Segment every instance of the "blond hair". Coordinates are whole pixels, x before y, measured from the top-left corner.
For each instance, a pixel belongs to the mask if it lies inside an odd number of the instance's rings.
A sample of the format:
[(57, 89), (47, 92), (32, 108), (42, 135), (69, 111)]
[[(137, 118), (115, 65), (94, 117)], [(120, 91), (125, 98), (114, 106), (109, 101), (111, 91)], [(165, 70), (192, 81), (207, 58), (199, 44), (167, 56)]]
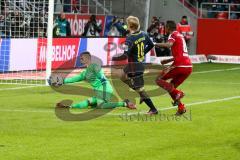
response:
[(130, 30), (136, 31), (140, 29), (140, 23), (138, 18), (133, 16), (129, 16), (126, 21), (127, 21), (127, 25)]

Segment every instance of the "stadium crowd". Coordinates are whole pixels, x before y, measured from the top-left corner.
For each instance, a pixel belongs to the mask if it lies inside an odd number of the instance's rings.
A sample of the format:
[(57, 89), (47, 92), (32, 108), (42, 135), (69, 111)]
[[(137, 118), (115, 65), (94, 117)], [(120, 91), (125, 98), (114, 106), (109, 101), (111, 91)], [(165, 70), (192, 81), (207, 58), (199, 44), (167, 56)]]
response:
[(47, 2), (45, 1), (47, 0), (40, 0), (32, 2), (28, 0), (21, 0), (14, 2), (15, 1), (6, 0), (2, 1), (1, 0), (0, 21), (0, 36), (3, 37), (13, 37), (17, 38), (28, 37), (46, 37), (47, 15), (48, 8), (44, 5), (43, 1)]
[[(240, 19), (240, 0), (189, 0), (185, 2), (189, 2), (191, 5), (192, 6), (196, 6), (196, 3), (198, 3), (199, 8), (203, 7), (202, 8), (207, 10), (207, 15), (204, 17), (210, 18), (227, 19)], [(206, 4), (208, 3), (217, 3), (215, 4)], [(230, 12), (230, 18), (229, 15), (229, 10)], [(220, 3), (222, 4), (219, 4)]]
[[(240, 0), (212, 0), (209, 2), (216, 3), (223, 3), (221, 4), (215, 4), (211, 5), (208, 9), (208, 12), (207, 17), (210, 18), (226, 19), (230, 18), (231, 19), (239, 19), (240, 17)], [(225, 5), (228, 3), (232, 3), (234, 5)], [(229, 15), (229, 9), (230, 11), (230, 17), (228, 17)]]

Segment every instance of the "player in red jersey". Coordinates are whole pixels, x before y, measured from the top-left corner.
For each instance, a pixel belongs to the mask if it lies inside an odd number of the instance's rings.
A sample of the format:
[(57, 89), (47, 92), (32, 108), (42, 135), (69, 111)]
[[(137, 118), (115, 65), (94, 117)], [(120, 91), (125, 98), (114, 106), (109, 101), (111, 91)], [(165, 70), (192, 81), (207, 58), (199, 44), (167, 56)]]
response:
[[(166, 26), (166, 31), (169, 35), (168, 41), (165, 43), (156, 43), (155, 46), (158, 47), (164, 47), (171, 48), (171, 50), (173, 58), (161, 61), (161, 64), (169, 64), (167, 63), (173, 62), (171, 66), (161, 72), (159, 76), (157, 77), (156, 82), (157, 84), (168, 92), (172, 98), (174, 102), (173, 103), (174, 105), (178, 105), (178, 110), (176, 114), (177, 115), (181, 115), (186, 112), (186, 110), (185, 105), (180, 100), (184, 97), (184, 93), (176, 88), (185, 81), (188, 76), (192, 73), (192, 64), (188, 54), (187, 47), (186, 43), (184, 39), (184, 36), (177, 31), (176, 30), (176, 23), (173, 21), (167, 21)], [(167, 80), (171, 80), (172, 81), (168, 82), (167, 81)]]

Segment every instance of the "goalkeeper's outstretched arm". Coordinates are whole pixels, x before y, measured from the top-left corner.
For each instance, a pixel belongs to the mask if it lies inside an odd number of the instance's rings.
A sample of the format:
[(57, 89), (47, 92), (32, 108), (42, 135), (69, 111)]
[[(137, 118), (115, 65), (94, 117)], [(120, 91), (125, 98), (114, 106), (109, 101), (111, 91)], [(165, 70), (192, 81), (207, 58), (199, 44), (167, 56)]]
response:
[(86, 75), (86, 71), (81, 72), (79, 75), (77, 75), (69, 78), (65, 78), (64, 80), (64, 83), (63, 84), (73, 83), (83, 81), (81, 80), (85, 80)]

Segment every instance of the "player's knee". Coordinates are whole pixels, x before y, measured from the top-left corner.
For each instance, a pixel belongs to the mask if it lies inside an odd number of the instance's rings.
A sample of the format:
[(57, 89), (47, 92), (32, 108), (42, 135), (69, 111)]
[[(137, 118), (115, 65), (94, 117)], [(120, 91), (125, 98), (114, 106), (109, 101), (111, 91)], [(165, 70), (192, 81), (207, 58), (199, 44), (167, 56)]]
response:
[(135, 90), (137, 93), (144, 92), (145, 91), (144, 87), (137, 87), (139, 88), (135, 88)]
[(138, 92), (139, 88), (139, 87), (133, 85), (135, 84), (132, 84), (128, 86), (130, 87), (130, 88), (135, 91)]
[(145, 88), (140, 88), (142, 89), (138, 89), (137, 91), (139, 94), (142, 100), (143, 99), (148, 99), (149, 97), (145, 90), (143, 89)]
[(157, 78), (156, 81), (155, 81), (158, 86), (163, 87), (164, 87), (164, 83), (165, 81), (160, 78)]
[(174, 88), (177, 88), (181, 83), (176, 82), (172, 81), (171, 80), (171, 84), (172, 84)]

